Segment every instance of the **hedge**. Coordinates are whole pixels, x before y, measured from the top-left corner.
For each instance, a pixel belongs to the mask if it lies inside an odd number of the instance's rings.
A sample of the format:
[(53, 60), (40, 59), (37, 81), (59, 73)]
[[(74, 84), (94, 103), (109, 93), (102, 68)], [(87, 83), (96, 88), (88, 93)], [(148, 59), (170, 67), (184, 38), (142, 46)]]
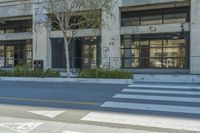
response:
[(133, 74), (131, 72), (116, 70), (111, 70), (95, 69), (84, 69), (82, 70), (81, 70), (79, 74), (79, 78), (106, 78), (121, 79), (129, 79), (133, 77)]
[(11, 71), (0, 70), (0, 76), (3, 77), (60, 77), (60, 72), (58, 71), (53, 71), (49, 69), (45, 71), (44, 71), (41, 69), (39, 69), (33, 70), (26, 66), (15, 66), (17, 67), (13, 67), (15, 68)]

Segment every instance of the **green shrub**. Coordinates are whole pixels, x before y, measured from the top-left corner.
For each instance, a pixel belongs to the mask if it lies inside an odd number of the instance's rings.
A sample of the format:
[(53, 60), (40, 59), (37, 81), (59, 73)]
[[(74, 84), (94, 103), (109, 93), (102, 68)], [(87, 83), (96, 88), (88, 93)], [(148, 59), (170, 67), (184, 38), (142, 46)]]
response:
[(81, 78), (107, 78), (122, 79), (127, 79), (132, 78), (133, 74), (131, 72), (116, 70), (111, 70), (95, 69), (84, 69), (80, 71), (79, 76)]
[(0, 76), (11, 76), (10, 72), (8, 71), (6, 71), (0, 70)]
[(16, 77), (21, 76), (21, 77), (25, 77), (32, 76), (30, 74), (30, 70), (27, 66), (23, 65), (24, 66), (16, 66), (11, 73), (12, 76)]
[(11, 77), (60, 77), (60, 75), (59, 71), (53, 71), (49, 69), (45, 71), (44, 71), (41, 69), (37, 69), (33, 70), (30, 68), (26, 66), (17, 66), (11, 71), (6, 71), (0, 70), (0, 76)]
[(53, 71), (49, 69), (48, 68), (45, 72), (45, 76), (48, 77), (60, 77), (60, 72), (58, 71)]

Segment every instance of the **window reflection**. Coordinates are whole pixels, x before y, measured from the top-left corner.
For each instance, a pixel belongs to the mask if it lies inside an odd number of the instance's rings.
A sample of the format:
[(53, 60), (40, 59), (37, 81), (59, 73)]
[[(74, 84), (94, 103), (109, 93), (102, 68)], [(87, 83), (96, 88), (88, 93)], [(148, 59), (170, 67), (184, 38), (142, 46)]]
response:
[(177, 14), (179, 13), (175, 14), (168, 14), (164, 15), (164, 24), (177, 23), (183, 23), (187, 22), (187, 15), (188, 14), (184, 13)]
[(147, 16), (141, 17), (141, 25), (151, 25), (158, 24), (162, 24), (162, 16), (160, 15), (158, 16)]
[(0, 25), (0, 34), (10, 33), (14, 33), (27, 32), (32, 32), (32, 20), (18, 20), (14, 21), (9, 21), (1, 22)]
[(0, 67), (12, 67), (18, 65), (24, 65), (22, 64), (30, 65), (31, 67), (32, 61), (32, 44), (31, 40), (20, 40), (16, 41), (0, 41)]
[[(153, 34), (145, 35), (147, 34), (141, 35), (132, 35), (132, 38), (130, 38), (130, 35), (124, 35), (121, 40), (122, 42), (121, 52), (122, 62), (122, 67), (125, 68), (163, 68), (170, 69), (174, 68), (179, 69), (184, 69), (188, 68), (189, 53), (188, 44), (186, 43), (188, 39), (189, 33), (166, 33), (164, 34)], [(124, 47), (126, 46), (134, 46), (132, 47)], [(137, 47), (133, 47), (136, 45), (137, 43)], [(129, 36), (128, 38), (125, 36)]]
[(179, 7), (181, 8), (176, 7), (176, 8), (161, 9), (151, 10), (133, 11), (131, 11), (121, 12), (121, 26), (130, 26), (147, 25), (166, 24), (177, 23), (185, 23), (190, 21), (190, 7)]

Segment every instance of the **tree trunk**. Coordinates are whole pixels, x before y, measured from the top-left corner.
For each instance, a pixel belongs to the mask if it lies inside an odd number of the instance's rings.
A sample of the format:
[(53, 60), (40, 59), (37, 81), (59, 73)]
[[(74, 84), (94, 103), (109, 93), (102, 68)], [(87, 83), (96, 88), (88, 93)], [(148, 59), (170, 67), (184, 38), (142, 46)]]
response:
[(71, 73), (70, 70), (70, 65), (69, 52), (69, 41), (68, 43), (67, 38), (64, 37), (64, 44), (65, 46), (64, 47), (66, 60), (66, 64), (67, 74), (67, 78), (70, 78)]

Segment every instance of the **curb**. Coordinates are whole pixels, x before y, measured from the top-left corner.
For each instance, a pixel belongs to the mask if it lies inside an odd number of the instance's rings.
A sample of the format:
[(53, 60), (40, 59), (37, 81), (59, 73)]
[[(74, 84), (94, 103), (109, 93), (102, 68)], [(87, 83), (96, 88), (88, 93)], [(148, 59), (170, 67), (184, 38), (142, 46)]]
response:
[(131, 79), (96, 79), (90, 78), (92, 79), (82, 78), (68, 78), (70, 79), (66, 78), (44, 78), (28, 77), (0, 77), (0, 81), (11, 81), (28, 82), (49, 82), (60, 83), (64, 82), (73, 83), (89, 83), (93, 84), (91, 83), (98, 84), (132, 84), (133, 82), (133, 80)]

